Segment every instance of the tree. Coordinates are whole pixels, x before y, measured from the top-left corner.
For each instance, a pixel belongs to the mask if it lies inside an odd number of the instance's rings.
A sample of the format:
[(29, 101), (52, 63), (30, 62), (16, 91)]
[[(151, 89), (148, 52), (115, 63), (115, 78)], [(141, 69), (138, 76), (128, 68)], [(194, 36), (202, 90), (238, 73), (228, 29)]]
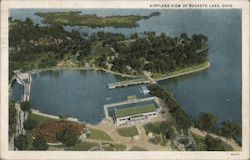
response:
[(29, 111), (31, 108), (31, 103), (28, 101), (23, 101), (25, 102), (21, 102), (20, 106), (23, 111)]
[(165, 137), (169, 139), (174, 137), (175, 136), (173, 128), (169, 125), (168, 126), (167, 122), (163, 121), (165, 122), (161, 122), (159, 126), (159, 130), (161, 134), (165, 136)]
[(46, 139), (42, 137), (37, 137), (37, 138), (33, 140), (33, 145), (34, 149), (39, 150), (47, 150), (48, 148), (49, 147)]
[(37, 123), (38, 122), (31, 119), (27, 118), (29, 119), (25, 120), (24, 124), (22, 125), (24, 125), (24, 129), (27, 130), (32, 130), (35, 126), (36, 128)]
[(67, 146), (73, 146), (77, 143), (78, 139), (77, 135), (74, 133), (74, 131), (68, 128), (66, 128), (63, 132), (58, 134), (56, 137), (56, 138)]
[(240, 137), (241, 137), (242, 130), (241, 126), (237, 123), (232, 121), (226, 121), (222, 122), (222, 135), (228, 138), (232, 138), (236, 139)]
[(28, 148), (28, 143), (26, 135), (21, 135), (23, 134), (19, 135), (19, 136), (14, 138), (14, 146), (19, 150), (27, 150)]
[(15, 103), (12, 101), (10, 101), (9, 104), (9, 135), (13, 135), (14, 132), (15, 134), (16, 128), (16, 120), (17, 114), (16, 114), (17, 112), (15, 107)]
[(198, 120), (198, 124), (199, 128), (203, 129), (203, 130), (211, 132), (216, 124), (217, 120), (216, 116), (212, 113), (207, 113), (203, 112), (201, 113), (200, 114)]
[(232, 150), (230, 146), (230, 148), (227, 147), (226, 149), (226, 145), (218, 138), (214, 138), (208, 134), (205, 139), (205, 143), (207, 147), (207, 151), (223, 151)]

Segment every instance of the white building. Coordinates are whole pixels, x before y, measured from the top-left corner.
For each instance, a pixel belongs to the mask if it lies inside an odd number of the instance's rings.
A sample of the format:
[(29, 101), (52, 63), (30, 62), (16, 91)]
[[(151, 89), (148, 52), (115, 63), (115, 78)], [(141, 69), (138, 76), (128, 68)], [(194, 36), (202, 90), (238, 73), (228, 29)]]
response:
[(150, 93), (150, 90), (145, 86), (141, 86), (139, 90), (140, 90), (141, 93), (146, 94)]
[(122, 109), (116, 109), (114, 114), (114, 118), (115, 124), (120, 125), (132, 125), (136, 123), (140, 123), (145, 122), (150, 119), (152, 118), (156, 118), (159, 114), (160, 112), (160, 108), (158, 108), (154, 105), (144, 105), (146, 106), (133, 107)]

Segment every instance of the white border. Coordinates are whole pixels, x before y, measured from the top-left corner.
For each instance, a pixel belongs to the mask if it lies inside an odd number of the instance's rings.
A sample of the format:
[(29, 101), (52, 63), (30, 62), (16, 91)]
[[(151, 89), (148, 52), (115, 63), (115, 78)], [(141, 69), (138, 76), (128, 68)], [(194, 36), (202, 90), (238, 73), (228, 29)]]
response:
[[(119, 160), (126, 159), (241, 159), (249, 159), (249, 98), (249, 24), (249, 3), (247, 0), (243, 1), (232, 1), (228, 0), (222, 1), (174, 1), (176, 0), (168, 1), (116, 1), (112, 0), (104, 1), (106, 0), (92, 1), (68, 0), (59, 0), (55, 1), (51, 0), (22, 0), (18, 1), (6, 0), (1, 2), (1, 65), (0, 69), (1, 77), (1, 97), (0, 101), (1, 105), (1, 150), (0, 159), (121, 159)], [(242, 9), (242, 115), (243, 119), (242, 123), (243, 127), (243, 146), (241, 152), (205, 152), (207, 151), (199, 152), (198, 151), (192, 152), (182, 152), (178, 151), (172, 152), (155, 151), (137, 152), (129, 152), (125, 151), (119, 152), (96, 152), (56, 151), (8, 151), (8, 83), (8, 10), (11, 8), (145, 8), (154, 9), (149, 7), (149, 4), (185, 4), (183, 3), (210, 4), (232, 4), (234, 8), (224, 8), (227, 9), (231, 9), (235, 8)], [(160, 9), (188, 9), (186, 8), (178, 8), (173, 7), (169, 8), (157, 8)], [(222, 8), (203, 8), (206, 9), (224, 9)], [(204, 9), (198, 7), (197, 9)]]

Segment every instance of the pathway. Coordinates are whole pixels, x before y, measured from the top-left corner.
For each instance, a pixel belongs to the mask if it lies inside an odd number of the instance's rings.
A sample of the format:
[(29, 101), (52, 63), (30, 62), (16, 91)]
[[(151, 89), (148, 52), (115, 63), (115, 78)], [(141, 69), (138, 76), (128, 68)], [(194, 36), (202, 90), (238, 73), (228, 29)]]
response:
[[(113, 120), (106, 120), (96, 126), (89, 125), (88, 127), (90, 127), (103, 130), (105, 132), (112, 138), (112, 141), (108, 141), (109, 143), (122, 144), (127, 146), (126, 150), (128, 150), (134, 146), (136, 146), (144, 148), (151, 151), (167, 151), (172, 150), (170, 146), (166, 146), (156, 145), (153, 144), (148, 142), (149, 137), (147, 136), (143, 127), (143, 124), (137, 124), (136, 126), (138, 130), (139, 136), (140, 137), (136, 140), (132, 139), (132, 137), (124, 137), (119, 135), (117, 131), (118, 126), (115, 126), (112, 121)], [(86, 141), (98, 142), (100, 140), (94, 140), (86, 139)], [(103, 142), (108, 142), (106, 141), (100, 141)]]
[[(224, 137), (209, 133), (212, 137), (217, 138), (218, 138), (229, 145), (236, 151), (240, 151), (243, 149), (232, 139), (227, 139)], [(209, 134), (205, 131), (199, 130), (201, 129), (191, 127), (191, 132), (202, 137), (206, 137), (206, 135)]]

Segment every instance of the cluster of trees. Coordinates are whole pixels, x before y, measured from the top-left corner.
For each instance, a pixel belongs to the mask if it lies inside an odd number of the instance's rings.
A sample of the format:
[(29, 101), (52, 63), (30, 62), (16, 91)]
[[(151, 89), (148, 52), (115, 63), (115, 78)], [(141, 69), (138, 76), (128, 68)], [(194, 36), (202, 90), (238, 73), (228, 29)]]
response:
[(128, 44), (116, 42), (111, 45), (119, 54), (114, 61), (113, 69), (116, 71), (123, 72), (126, 70), (126, 66), (129, 65), (130, 67), (138, 72), (145, 70), (158, 73), (164, 73), (173, 71), (179, 68), (182, 68), (196, 64), (198, 64), (206, 61), (208, 56), (207, 53), (207, 45), (207, 37), (202, 34), (196, 35), (195, 33), (191, 38), (185, 33), (181, 34), (181, 36), (173, 38), (168, 36), (164, 33), (158, 35), (154, 32), (144, 32), (143, 36), (138, 37), (138, 35), (134, 34), (133, 33), (133, 37), (137, 37), (135, 41)]
[(79, 31), (66, 32), (62, 26), (57, 26), (55, 25), (42, 27), (34, 24), (30, 18), (26, 18), (26, 21), (13, 20), (10, 16), (9, 21), (10, 25), (9, 38), (9, 43), (10, 51), (9, 49), (10, 61), (10, 77), (13, 75), (12, 71), (16, 69), (21, 69), (26, 70), (31, 69), (34, 67), (38, 67), (43, 68), (48, 67), (52, 67), (56, 65), (58, 61), (63, 59), (65, 55), (69, 54), (72, 55), (78, 55), (79, 60), (83, 59), (87, 54), (90, 50), (90, 45), (87, 40), (81, 37)]
[(14, 142), (14, 146), (19, 150), (47, 150), (48, 148), (49, 147), (46, 139), (42, 137), (38, 137), (33, 140), (32, 144), (32, 148), (27, 148), (29, 147), (28, 138), (26, 135), (20, 134), (22, 135), (20, 135), (16, 137), (15, 136)]
[(147, 129), (147, 131), (152, 132), (154, 134), (162, 135), (163, 136), (168, 139), (171, 139), (175, 137), (175, 133), (173, 128), (168, 123), (164, 121), (165, 122), (162, 122), (158, 125), (157, 125), (150, 123), (149, 123), (146, 125), (145, 126)]
[(124, 41), (126, 39), (125, 35), (121, 34), (122, 33), (117, 33), (107, 32), (99, 31), (99, 32), (91, 34), (90, 39), (89, 38), (90, 42), (94, 43), (98, 41), (102, 41), (103, 46), (112, 44), (120, 41)]
[(208, 135), (205, 138), (205, 142), (204, 142), (206, 146), (206, 150), (209, 151), (229, 151), (233, 149), (231, 147), (227, 145), (218, 138), (213, 138), (212, 136)]
[(24, 111), (30, 111), (31, 107), (31, 105), (30, 101), (25, 101), (20, 103), (20, 108)]
[(150, 93), (154, 95), (155, 96), (160, 97), (165, 103), (169, 110), (169, 111), (172, 115), (175, 121), (177, 129), (182, 130), (180, 129), (187, 130), (193, 125), (193, 123), (191, 119), (186, 113), (180, 105), (174, 98), (173, 96), (168, 93), (168, 92), (161, 88), (157, 85), (152, 85), (148, 88), (150, 89)]
[[(46, 138), (42, 137), (39, 137), (39, 136), (32, 140), (31, 146), (29, 148), (28, 136), (22, 134), (16, 137), (15, 136), (14, 142), (14, 146), (19, 150), (47, 150), (49, 146), (48, 145)], [(38, 122), (29, 118), (28, 119), (24, 121), (24, 129), (28, 132), (32, 132), (33, 128), (35, 128), (37, 126)]]
[(240, 139), (241, 137), (242, 129), (240, 124), (236, 122), (227, 120), (221, 123), (221, 127), (220, 128), (216, 128), (217, 120), (216, 116), (212, 113), (207, 113), (203, 112), (199, 115), (196, 126), (201, 129), (211, 133), (215, 133), (223, 136), (227, 138), (232, 138), (236, 140)]
[(72, 146), (76, 146), (74, 145), (78, 142), (78, 138), (77, 136), (73, 130), (68, 128), (65, 128), (63, 132), (60, 132), (60, 133), (56, 135), (57, 140), (58, 140), (64, 144), (68, 147)]

